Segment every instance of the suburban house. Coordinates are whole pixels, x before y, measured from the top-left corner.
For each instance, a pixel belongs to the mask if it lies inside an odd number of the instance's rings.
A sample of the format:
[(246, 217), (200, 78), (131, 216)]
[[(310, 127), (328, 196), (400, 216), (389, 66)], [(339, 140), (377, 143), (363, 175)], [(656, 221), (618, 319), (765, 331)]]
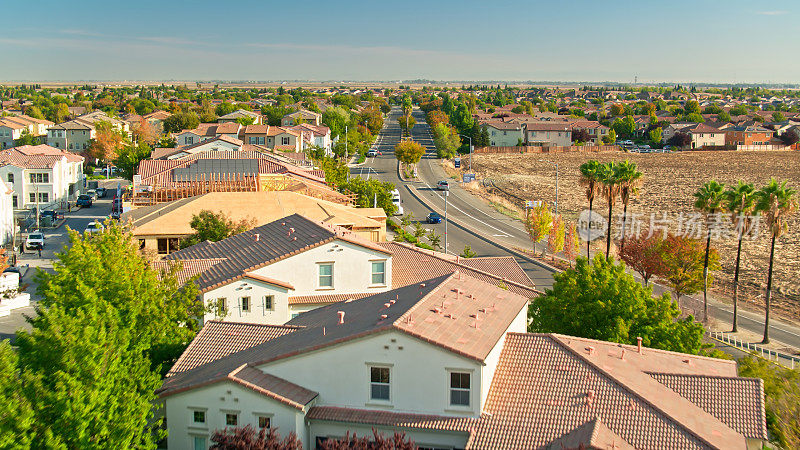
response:
[(291, 127), (279, 127), (267, 125), (248, 125), (244, 130), (244, 142), (253, 145), (260, 145), (272, 149), (295, 152), (302, 151), (302, 136), (300, 132), (292, 130)]
[(239, 140), (239, 133), (244, 127), (236, 122), (226, 122), (224, 123), (200, 123), (197, 128), (189, 130), (183, 130), (177, 133), (173, 133), (173, 137), (176, 141), (178, 147), (193, 145), (207, 140), (225, 136)]
[(569, 125), (572, 131), (579, 130), (585, 131), (588, 135), (592, 144), (597, 145), (603, 145), (602, 139), (607, 135), (610, 130), (610, 128), (595, 121), (582, 120), (580, 121), (573, 122)]
[(87, 149), (95, 136), (97, 123), (102, 122), (110, 123), (113, 128), (126, 133), (130, 132), (130, 126), (127, 122), (110, 117), (101, 111), (96, 111), (80, 116), (72, 120), (49, 127), (47, 134), (47, 144), (52, 147), (78, 152)]
[(726, 145), (726, 131), (711, 126), (703, 123), (673, 123), (666, 127), (662, 134), (662, 141), (666, 143), (677, 133), (682, 133), (690, 135), (691, 139), (690, 149), (700, 149), (704, 147), (720, 147)]
[(572, 146), (572, 132), (569, 123), (550, 121), (548, 122), (524, 122), (523, 127), (526, 145), (535, 146)]
[(307, 123), (318, 126), (321, 125), (321, 114), (303, 109), (299, 109), (299, 110), (284, 116), (281, 121), (281, 126), (293, 126), (302, 123)]
[[(282, 326), (208, 321), (171, 369), (158, 392), (169, 431), (168, 448), (207, 449), (213, 431), (230, 427), (276, 428), (282, 437), (294, 433), (306, 448), (318, 448), (325, 440), (357, 434), (404, 432), (421, 449), (598, 449), (669, 448), (760, 449), (767, 438), (762, 380), (737, 377), (736, 362), (554, 334), (526, 334), (529, 298), (458, 271), (392, 290), (380, 290), (368, 296), (332, 304), (299, 315)], [(369, 273), (368, 258), (357, 260), (360, 271)], [(248, 286), (261, 281), (242, 278)], [(245, 287), (234, 295), (246, 295)]]
[(522, 127), (519, 123), (514, 122), (494, 121), (487, 121), (482, 123), (482, 126), (485, 127), (488, 133), (490, 141), (490, 146), (509, 147), (517, 146), (520, 142), (524, 141)]
[(252, 120), (252, 124), (259, 125), (263, 123), (263, 116), (254, 112), (242, 109), (239, 109), (233, 112), (222, 116), (217, 119), (218, 123), (233, 122), (240, 122), (240, 119), (248, 120)]
[(84, 175), (83, 171), (84, 157), (42, 144), (34, 146), (21, 146), (3, 150), (0, 154), (0, 179), (12, 186), (12, 208), (17, 209), (32, 209), (38, 206), (45, 208), (57, 202), (74, 200), (84, 188)]
[(757, 125), (742, 125), (730, 127), (725, 130), (725, 140), (728, 145), (744, 146), (759, 145), (770, 145), (774, 132), (770, 130)]
[(178, 159), (193, 154), (208, 151), (237, 151), (243, 149), (243, 143), (241, 140), (224, 135), (204, 140), (194, 144), (180, 147), (156, 147), (151, 155), (151, 159)]
[[(134, 184), (132, 206), (145, 206), (213, 192), (281, 191), (288, 190), (342, 204), (352, 204), (352, 198), (329, 187), (325, 181), (324, 172), (304, 165), (305, 160), (289, 158), (263, 150), (253, 150), (245, 144), (238, 150), (217, 150), (201, 151), (169, 159), (147, 159), (140, 162)], [(161, 157), (169, 158), (169, 154), (164, 153)]]
[[(459, 270), (530, 298), (537, 296), (532, 282), (512, 258), (450, 258), (445, 255), (395, 243), (372, 242), (345, 228), (332, 225), (333, 221), (320, 222), (295, 213), (218, 242), (204, 242), (170, 254), (157, 264), (162, 268), (179, 261), (182, 266), (181, 279), (198, 276), (197, 283), (204, 303), (212, 307), (221, 307), (227, 314), (209, 313), (203, 320), (222, 319), (226, 321), (271, 324), (283, 324), (300, 313), (326, 305), (424, 281), (434, 274), (452, 273)], [(271, 307), (263, 310), (264, 301)]]
[(263, 225), (296, 213), (318, 222), (335, 225), (351, 231), (358, 237), (375, 242), (386, 241), (386, 216), (383, 208), (357, 208), (287, 191), (256, 191), (254, 192), (214, 192), (164, 203), (133, 209), (122, 215), (121, 222), (130, 224), (133, 236), (138, 239), (141, 248), (164, 254), (177, 250), (180, 240), (187, 238), (196, 231), (189, 226), (193, 216), (205, 210), (222, 213), (236, 222), (245, 221), (251, 222), (253, 227)]
[(329, 156), (332, 155), (332, 143), (330, 131), (328, 127), (320, 125), (314, 125), (307, 123), (303, 123), (292, 127), (288, 127), (287, 129), (301, 134), (302, 138), (303, 150), (307, 149), (309, 146), (313, 146), (324, 149)]
[(9, 148), (15, 146), (14, 141), (21, 138), (26, 129), (27, 133), (34, 137), (46, 136), (48, 127), (53, 126), (52, 122), (42, 119), (38, 119), (24, 115), (18, 115), (16, 116), (8, 116), (0, 118), (0, 148)]

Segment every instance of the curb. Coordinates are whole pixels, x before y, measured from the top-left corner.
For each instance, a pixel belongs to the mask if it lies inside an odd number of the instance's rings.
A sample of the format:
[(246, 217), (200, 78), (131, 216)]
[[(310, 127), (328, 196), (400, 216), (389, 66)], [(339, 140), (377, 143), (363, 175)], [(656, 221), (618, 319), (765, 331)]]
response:
[[(460, 229), (490, 244), (500, 248), (518, 257), (534, 264), (552, 273), (560, 272), (560, 270), (534, 259), (533, 259), (526, 255), (517, 251), (510, 247), (490, 239), (474, 231), (461, 222), (460, 220), (448, 218), (448, 221)], [(421, 203), (423, 204), (431, 210), (438, 209), (431, 206), (428, 201), (419, 194), (414, 186), (405, 185), (406, 189)], [(537, 290), (537, 292), (543, 292), (541, 291)]]

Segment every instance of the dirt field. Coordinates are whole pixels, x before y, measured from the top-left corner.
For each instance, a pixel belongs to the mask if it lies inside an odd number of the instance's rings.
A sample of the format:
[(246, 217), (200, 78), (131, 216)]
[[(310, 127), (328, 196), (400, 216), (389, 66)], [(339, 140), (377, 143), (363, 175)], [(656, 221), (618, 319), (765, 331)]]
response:
[[(629, 160), (637, 164), (644, 175), (642, 187), (638, 196), (629, 204), (629, 214), (638, 214), (645, 223), (649, 222), (651, 213), (666, 212), (669, 218), (676, 219), (681, 212), (686, 216), (695, 212), (692, 207), (693, 194), (703, 182), (712, 179), (728, 184), (741, 180), (762, 186), (773, 176), (780, 180), (788, 180), (791, 186), (800, 191), (800, 152), (684, 152), (675, 154), (575, 153), (543, 154), (509, 154), (473, 155), (473, 167), (479, 179), (490, 178), (502, 189), (526, 199), (552, 202), (555, 198), (555, 168), (541, 159), (559, 164), (559, 210), (567, 220), (575, 221), (579, 212), (588, 207), (584, 192), (579, 183), (579, 165), (591, 158), (601, 162)], [(785, 316), (800, 318), (800, 214), (796, 214), (790, 222), (790, 231), (776, 243), (775, 286), (776, 310)], [(743, 290), (747, 298), (756, 304), (762, 302), (768, 264), (769, 236), (763, 229), (758, 238), (743, 244), (740, 278), (744, 282)], [(719, 293), (724, 294), (732, 279), (737, 239), (713, 242), (721, 254), (722, 271), (717, 276)], [(595, 207), (605, 215), (607, 206), (603, 198), (595, 201)], [(617, 205), (615, 215), (621, 212), (621, 206)], [(520, 203), (517, 199), (507, 196), (510, 200)]]

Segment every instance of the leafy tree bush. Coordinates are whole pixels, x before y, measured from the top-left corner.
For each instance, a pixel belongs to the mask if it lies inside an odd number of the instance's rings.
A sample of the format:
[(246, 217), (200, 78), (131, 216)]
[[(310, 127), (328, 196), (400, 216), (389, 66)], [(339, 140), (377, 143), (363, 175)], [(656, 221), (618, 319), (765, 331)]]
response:
[(181, 241), (181, 248), (185, 248), (196, 244), (205, 241), (217, 242), (250, 229), (255, 225), (255, 221), (244, 219), (238, 222), (234, 221), (222, 212), (215, 213), (209, 210), (203, 210), (193, 216), (189, 226), (196, 231), (193, 235)]
[(432, 127), (434, 142), (437, 152), (437, 157), (450, 159), (454, 157), (458, 148), (461, 146), (461, 139), (453, 128), (443, 123), (438, 123)]
[(394, 190), (394, 184), (387, 182), (382, 182), (374, 178), (367, 180), (359, 177), (355, 177), (342, 184), (340, 189), (344, 192), (349, 192), (356, 195), (356, 205), (359, 207), (372, 207), (376, 202), (378, 207), (383, 208), (387, 216), (392, 216), (396, 210), (396, 206), (392, 201), (392, 196), (391, 191)]
[[(678, 299), (684, 295), (690, 295), (702, 291), (704, 284), (704, 262), (705, 250), (703, 245), (700, 241), (681, 236), (669, 235), (660, 247), (663, 271), (662, 277)], [(708, 270), (719, 270), (719, 255), (716, 249), (711, 248), (709, 254)], [(709, 275), (708, 281), (710, 285), (713, 281), (713, 276)]]
[(192, 112), (186, 113), (187, 112), (182, 112), (171, 115), (163, 121), (164, 133), (175, 133), (185, 129), (194, 129), (200, 124), (200, 118), (196, 113)]
[(656, 233), (649, 235), (647, 231), (634, 235), (626, 240), (625, 245), (619, 247), (619, 258), (629, 267), (639, 274), (647, 285), (653, 276), (662, 276), (665, 270), (662, 258), (662, 247), (664, 243), (663, 235)]
[(294, 433), (282, 439), (275, 428), (262, 428), (257, 433), (251, 424), (244, 427), (239, 427), (231, 429), (219, 430), (215, 430), (210, 439), (212, 443), (209, 450), (302, 450), (302, 444)]
[(425, 153), (427, 149), (417, 142), (411, 141), (402, 141), (395, 146), (395, 157), (401, 162), (405, 164), (417, 164)]
[[(549, 234), (553, 224), (553, 216), (548, 207), (541, 203), (539, 206), (528, 210), (524, 223), (525, 228), (534, 244), (534, 253), (535, 251), (535, 244), (541, 241), (546, 236)], [(543, 256), (546, 250), (547, 249), (543, 249)]]
[(355, 433), (351, 436), (348, 431), (344, 437), (339, 439), (327, 439), (320, 447), (321, 450), (415, 450), (417, 447), (414, 442), (407, 438), (404, 433), (395, 432), (391, 437), (386, 437), (373, 429), (373, 434), (372, 438), (364, 436), (358, 438)]
[(535, 299), (529, 307), (530, 332), (551, 332), (628, 344), (637, 344), (636, 337), (642, 337), (644, 346), (694, 354), (703, 350), (703, 328), (690, 317), (678, 320), (681, 311), (667, 293), (654, 298), (651, 288), (642, 286), (626, 271), (624, 264), (618, 264), (613, 259), (597, 254), (591, 263), (584, 258), (577, 258), (576, 267), (554, 275), (555, 281), (552, 289), (546, 290), (545, 295)]
[(767, 428), (773, 442), (783, 448), (800, 448), (800, 369), (791, 370), (780, 367), (770, 362), (752, 355), (739, 361), (739, 376), (757, 378), (761, 378), (764, 383), (766, 418)]
[(137, 173), (139, 165), (141, 161), (150, 157), (152, 150), (146, 142), (141, 142), (136, 145), (129, 143), (123, 146), (118, 152), (116, 157), (113, 161), (114, 165), (119, 169), (122, 177), (128, 180), (132, 180), (134, 175)]

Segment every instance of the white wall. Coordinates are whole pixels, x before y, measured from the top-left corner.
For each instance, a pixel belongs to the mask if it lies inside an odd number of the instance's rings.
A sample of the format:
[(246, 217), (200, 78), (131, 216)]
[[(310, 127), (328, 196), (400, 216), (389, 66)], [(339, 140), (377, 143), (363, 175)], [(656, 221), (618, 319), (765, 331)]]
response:
[(486, 127), (488, 132), (491, 146), (516, 146), (521, 139), (523, 139), (523, 134), (521, 129), (517, 130), (503, 130), (497, 129), (489, 125)]
[[(0, 181), (0, 245), (4, 245), (12, 241), (14, 229), (12, 199), (13, 193), (6, 193), (12, 188), (12, 184)], [(8, 289), (6, 286), (3, 290)]]
[[(442, 415), (478, 417), (480, 410), (481, 377), (482, 364), (420, 340), (398, 331), (389, 331), (320, 350), (273, 362), (260, 367), (263, 371), (286, 379), (319, 393), (317, 405), (325, 405)], [(450, 407), (449, 402), (449, 369), (471, 373), (471, 396), (470, 407)], [(370, 401), (369, 369), (371, 365), (385, 365), (390, 367), (390, 402)]]
[[(484, 362), (485, 366), (482, 372), (481, 391), (481, 405), (484, 405), (490, 389), (494, 374), (496, 370), (505, 341), (506, 334), (504, 334), (491, 351)], [(521, 309), (506, 331), (506, 333), (510, 332), (525, 333), (527, 330), (527, 312), (528, 310), (527, 305)]]
[[(415, 430), (401, 429), (382, 427), (374, 427), (377, 432), (391, 438), (395, 431), (403, 433), (418, 446), (448, 448), (465, 448), (469, 436), (468, 432), (458, 432)], [(361, 426), (354, 424), (320, 421), (312, 421), (308, 429), (309, 436), (308, 440), (313, 450), (317, 437), (343, 438), (349, 430), (352, 437), (354, 432), (357, 436), (372, 436), (373, 426), (367, 425)]]
[[(290, 283), (296, 289), (289, 294), (293, 296), (361, 293), (365, 292), (374, 293), (383, 292), (389, 290), (391, 286), (391, 255), (386, 254), (337, 239), (331, 243), (325, 244), (259, 269), (253, 271), (253, 273), (276, 279)], [(321, 288), (318, 284), (318, 264), (323, 262), (333, 262), (333, 288)], [(371, 285), (371, 261), (386, 260), (385, 285)]]
[[(272, 428), (278, 428), (278, 433), (282, 436), (287, 436), (294, 431), (303, 440), (307, 434), (304, 429), (298, 429), (298, 416), (303, 417), (303, 412), (233, 382), (223, 381), (211, 385), (169, 396), (165, 399), (167, 423), (169, 432), (168, 439), (168, 448), (180, 450), (193, 450), (193, 435), (206, 436), (207, 445), (210, 444), (210, 437), (216, 429), (225, 429), (225, 413), (238, 413), (238, 425), (243, 427), (249, 424), (258, 429), (257, 414), (271, 415)], [(193, 424), (194, 409), (206, 410), (206, 425)], [(308, 448), (304, 441), (304, 448)]]
[[(214, 301), (223, 297), (227, 299), (228, 314), (222, 320), (229, 322), (241, 322), (280, 325), (290, 320), (288, 304), (288, 289), (249, 278), (244, 278), (236, 281), (203, 294), (203, 299), (206, 305), (212, 306)], [(273, 295), (273, 310), (263, 310), (263, 298), (268, 295)], [(241, 310), (241, 298), (249, 295), (251, 303), (249, 313)], [(216, 319), (214, 312), (205, 315), (204, 321)]]

